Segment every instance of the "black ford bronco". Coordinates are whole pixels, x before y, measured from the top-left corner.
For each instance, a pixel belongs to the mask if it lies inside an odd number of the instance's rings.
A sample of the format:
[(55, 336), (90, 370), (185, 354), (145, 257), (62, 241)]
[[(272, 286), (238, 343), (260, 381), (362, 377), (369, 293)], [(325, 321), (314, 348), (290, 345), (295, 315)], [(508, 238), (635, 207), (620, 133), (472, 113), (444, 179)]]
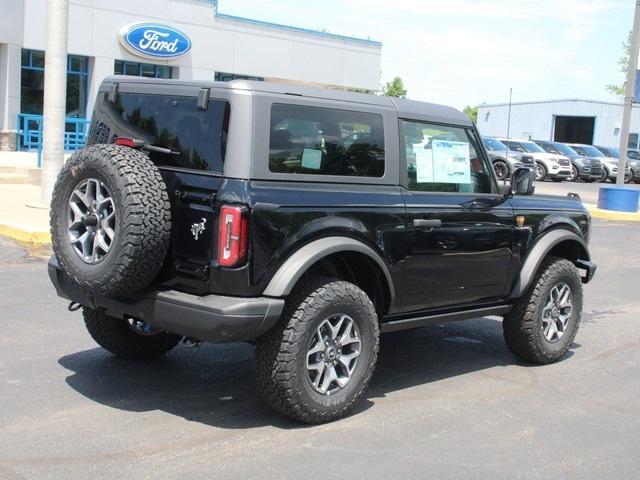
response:
[(342, 417), (364, 393), (375, 368), (380, 333), (490, 315), (502, 316), (506, 343), (515, 356), (541, 365), (561, 359), (575, 338), (583, 304), (582, 286), (596, 273), (587, 246), (591, 219), (577, 196), (559, 197), (533, 196), (533, 172), (526, 168), (513, 171), (510, 185), (499, 185), (474, 123), (454, 108), (386, 97), (257, 82), (192, 82), (116, 77), (104, 81), (96, 102), (87, 147), (73, 155), (60, 172), (51, 205), (51, 228), (55, 255), (49, 261), (49, 275), (59, 295), (71, 301), (70, 310), (82, 306), (86, 327), (97, 343), (117, 356), (134, 360), (158, 357), (180, 343), (252, 341), (256, 344), (257, 380), (267, 402), (281, 413), (306, 422), (319, 423)]

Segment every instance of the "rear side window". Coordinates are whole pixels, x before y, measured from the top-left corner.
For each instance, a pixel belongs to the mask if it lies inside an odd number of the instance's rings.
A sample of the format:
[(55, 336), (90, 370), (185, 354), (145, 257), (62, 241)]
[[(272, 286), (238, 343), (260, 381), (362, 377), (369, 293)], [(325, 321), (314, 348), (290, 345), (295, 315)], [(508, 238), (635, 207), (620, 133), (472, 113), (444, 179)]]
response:
[(373, 177), (383, 177), (385, 170), (385, 153), (383, 119), (382, 115), (371, 113), (296, 105), (274, 104), (271, 110), (269, 157), (269, 168), (271, 172), (281, 173)]
[(222, 100), (210, 100), (206, 111), (197, 109), (197, 98), (193, 97), (122, 93), (118, 93), (116, 103), (109, 102), (105, 93), (101, 105), (97, 105), (92, 124), (89, 143), (111, 143), (119, 136), (141, 140), (146, 144), (168, 149), (172, 153), (165, 153), (153, 151), (148, 152), (151, 159), (156, 165), (215, 172), (222, 172), (223, 168), (230, 111), (229, 102)]

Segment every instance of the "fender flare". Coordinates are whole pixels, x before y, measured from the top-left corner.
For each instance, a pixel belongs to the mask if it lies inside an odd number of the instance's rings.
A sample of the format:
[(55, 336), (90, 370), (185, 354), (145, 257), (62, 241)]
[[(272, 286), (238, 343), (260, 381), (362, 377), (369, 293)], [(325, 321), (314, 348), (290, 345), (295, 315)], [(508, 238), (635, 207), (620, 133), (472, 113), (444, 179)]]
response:
[(572, 241), (579, 244), (583, 253), (578, 260), (583, 260), (590, 261), (590, 257), (588, 249), (583, 239), (573, 232), (563, 229), (555, 229), (543, 235), (534, 245), (521, 268), (518, 278), (510, 296), (511, 299), (519, 297), (529, 288), (537, 272), (540, 265), (552, 248), (564, 241)]
[(359, 241), (348, 237), (334, 236), (319, 239), (311, 242), (298, 250), (281, 265), (262, 294), (271, 297), (283, 297), (289, 294), (298, 281), (309, 268), (318, 261), (327, 256), (335, 253), (352, 251), (366, 255), (380, 267), (385, 276), (389, 290), (391, 306), (395, 299), (395, 293), (391, 276), (387, 266), (379, 254), (370, 247)]

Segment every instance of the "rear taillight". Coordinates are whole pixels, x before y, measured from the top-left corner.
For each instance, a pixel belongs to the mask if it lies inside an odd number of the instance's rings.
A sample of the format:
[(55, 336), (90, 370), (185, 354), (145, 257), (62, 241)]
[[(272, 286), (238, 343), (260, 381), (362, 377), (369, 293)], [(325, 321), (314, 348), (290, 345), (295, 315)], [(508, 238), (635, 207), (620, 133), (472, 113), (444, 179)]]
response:
[(232, 267), (241, 265), (246, 260), (248, 247), (247, 237), (248, 223), (248, 210), (244, 207), (228, 205), (224, 205), (220, 208), (218, 232), (218, 265), (225, 267)]
[(118, 145), (133, 148), (137, 148), (143, 145), (145, 143), (140, 140), (123, 137), (117, 137), (114, 141), (115, 144)]

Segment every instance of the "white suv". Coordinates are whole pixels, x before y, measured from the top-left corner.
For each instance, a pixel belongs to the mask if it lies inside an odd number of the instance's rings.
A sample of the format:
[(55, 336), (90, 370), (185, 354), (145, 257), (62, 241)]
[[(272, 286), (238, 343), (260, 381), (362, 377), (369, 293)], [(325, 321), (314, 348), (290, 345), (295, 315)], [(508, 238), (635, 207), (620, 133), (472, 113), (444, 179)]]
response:
[(541, 147), (532, 141), (521, 139), (513, 139), (497, 138), (503, 143), (509, 147), (509, 149), (524, 153), (529, 153), (534, 158), (536, 165), (536, 181), (542, 181), (547, 178), (557, 181), (567, 180), (571, 175), (571, 162), (568, 157), (556, 154), (552, 154), (544, 151)]

